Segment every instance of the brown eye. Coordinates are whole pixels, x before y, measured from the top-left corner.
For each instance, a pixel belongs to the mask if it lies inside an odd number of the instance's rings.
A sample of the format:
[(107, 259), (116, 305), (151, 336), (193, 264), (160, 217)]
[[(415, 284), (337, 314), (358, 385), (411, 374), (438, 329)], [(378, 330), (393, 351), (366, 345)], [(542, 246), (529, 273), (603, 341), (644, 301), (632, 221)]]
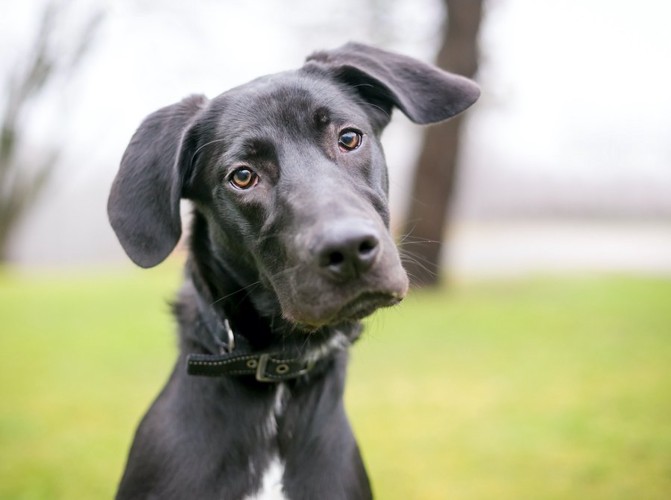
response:
[(339, 137), (338, 143), (340, 148), (345, 151), (351, 151), (357, 149), (361, 145), (362, 139), (362, 134), (354, 129), (347, 129), (342, 131)]
[(229, 182), (235, 187), (243, 190), (248, 189), (254, 186), (258, 181), (258, 176), (253, 171), (246, 167), (240, 167), (234, 171), (230, 177)]

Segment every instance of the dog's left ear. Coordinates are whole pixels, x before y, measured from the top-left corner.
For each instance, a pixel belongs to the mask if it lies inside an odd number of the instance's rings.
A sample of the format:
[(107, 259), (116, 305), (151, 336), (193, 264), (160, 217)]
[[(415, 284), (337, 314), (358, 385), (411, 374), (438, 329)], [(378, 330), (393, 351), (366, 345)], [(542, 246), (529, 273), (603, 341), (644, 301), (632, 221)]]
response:
[(328, 71), (338, 80), (351, 86), (374, 110), (382, 108), (379, 125), (385, 126), (389, 120), (393, 106), (398, 108), (415, 123), (422, 124), (436, 123), (447, 119), (465, 110), (477, 100), (480, 94), (479, 87), (473, 81), (461, 76), (447, 72), (412, 58), (361, 44), (350, 42), (337, 49), (314, 53), (306, 59), (306, 69), (315, 65)]

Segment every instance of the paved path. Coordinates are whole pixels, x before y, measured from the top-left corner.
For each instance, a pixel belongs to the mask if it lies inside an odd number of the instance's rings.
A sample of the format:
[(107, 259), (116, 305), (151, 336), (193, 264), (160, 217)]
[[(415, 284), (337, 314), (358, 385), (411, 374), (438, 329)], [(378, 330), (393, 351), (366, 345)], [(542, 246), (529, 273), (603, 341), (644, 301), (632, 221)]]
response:
[(446, 263), (457, 276), (501, 276), (530, 273), (583, 272), (595, 271), (644, 273), (671, 276), (671, 220), (667, 223), (656, 222), (650, 223), (569, 222), (537, 221), (539, 222), (461, 223), (455, 226), (450, 245), (445, 257)]

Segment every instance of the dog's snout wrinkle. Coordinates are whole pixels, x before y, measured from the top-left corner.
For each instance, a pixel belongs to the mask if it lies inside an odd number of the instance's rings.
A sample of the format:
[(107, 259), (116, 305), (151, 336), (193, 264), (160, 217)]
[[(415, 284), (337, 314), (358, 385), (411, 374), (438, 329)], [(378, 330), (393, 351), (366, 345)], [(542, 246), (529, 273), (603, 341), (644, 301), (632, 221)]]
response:
[(366, 224), (343, 221), (328, 227), (318, 238), (318, 242), (314, 248), (315, 263), (320, 271), (330, 277), (339, 280), (352, 280), (366, 273), (375, 263), (380, 252), (380, 237), (377, 231)]

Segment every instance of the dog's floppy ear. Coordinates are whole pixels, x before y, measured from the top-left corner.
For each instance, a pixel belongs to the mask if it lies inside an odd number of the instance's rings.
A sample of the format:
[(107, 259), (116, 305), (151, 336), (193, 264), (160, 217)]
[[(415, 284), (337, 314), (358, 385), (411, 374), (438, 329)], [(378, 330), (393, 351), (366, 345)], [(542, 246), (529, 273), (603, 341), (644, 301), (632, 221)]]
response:
[(363, 99), (374, 107), (382, 108), (386, 117), (382, 127), (389, 121), (393, 105), (397, 107), (416, 124), (427, 124), (443, 121), (463, 111), (475, 102), (480, 94), (479, 87), (472, 81), (464, 77), (444, 71), (415, 59), (358, 43), (350, 42), (335, 50), (317, 52), (307, 58), (306, 67), (316, 64), (330, 72), (339, 80), (353, 87)]
[(163, 261), (178, 243), (181, 234), (180, 201), (184, 180), (188, 173), (196, 142), (190, 131), (195, 120), (207, 101), (204, 95), (195, 95), (154, 112), (145, 119), (133, 136), (124, 154), (108, 200), (108, 214), (111, 225), (128, 256), (138, 265), (146, 268), (154, 266)]

